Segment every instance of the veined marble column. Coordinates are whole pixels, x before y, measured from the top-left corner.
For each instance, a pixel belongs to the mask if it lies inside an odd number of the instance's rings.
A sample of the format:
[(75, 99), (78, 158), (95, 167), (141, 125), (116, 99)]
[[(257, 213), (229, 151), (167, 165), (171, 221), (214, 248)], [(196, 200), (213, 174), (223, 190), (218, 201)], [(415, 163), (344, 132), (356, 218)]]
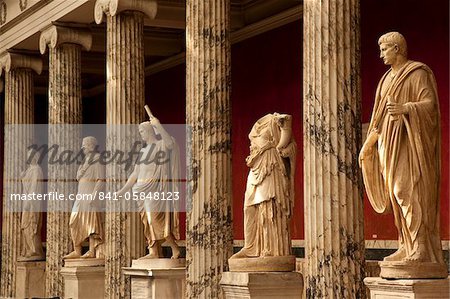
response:
[[(94, 13), (96, 22), (100, 25), (106, 13), (107, 41), (107, 128), (106, 149), (114, 153), (118, 151), (129, 152), (135, 141), (140, 141), (140, 137), (136, 133), (136, 127), (129, 125), (138, 124), (146, 120), (144, 107), (145, 103), (145, 84), (144, 37), (143, 29), (145, 16), (152, 19), (156, 16), (157, 8), (156, 1), (146, 0), (97, 0)], [(106, 273), (105, 290), (105, 298), (130, 298), (130, 278), (123, 275), (122, 268), (131, 266), (131, 260), (145, 255), (145, 241), (143, 233), (143, 226), (138, 212), (129, 212), (125, 202), (113, 202), (109, 201), (105, 204), (107, 210), (105, 228), (105, 269)], [(126, 168), (124, 164), (111, 163), (106, 165), (107, 189), (112, 192), (120, 189), (125, 183), (132, 170)]]
[(3, 68), (5, 72), (5, 116), (4, 153), (3, 197), (2, 234), (2, 253), (1, 274), (0, 297), (15, 297), (16, 260), (20, 253), (20, 237), (21, 233), (20, 224), (20, 202), (8, 202), (9, 194), (21, 193), (20, 173), (26, 169), (27, 151), (33, 140), (32, 127), (14, 126), (15, 125), (34, 124), (34, 72), (40, 74), (42, 70), (42, 60), (38, 57), (28, 56), (12, 53), (5, 53), (0, 59), (0, 76)]
[[(92, 39), (90, 32), (83, 29), (58, 26), (54, 25), (41, 33), (40, 42), (40, 50), (43, 55), (49, 47), (49, 145), (59, 144), (59, 153), (65, 150), (76, 152), (80, 150), (81, 144), (81, 128), (73, 126), (69, 129), (68, 124), (74, 125), (82, 123), (81, 67), (81, 49), (90, 50)], [(60, 273), (63, 263), (62, 257), (71, 251), (72, 247), (69, 225), (71, 201), (48, 201), (47, 230), (46, 296), (50, 297), (63, 296), (64, 289), (63, 277)], [(76, 194), (77, 190), (76, 174), (78, 166), (75, 162), (68, 165), (53, 165), (49, 163), (48, 168), (48, 192), (57, 192), (66, 196), (70, 194)]]
[(232, 253), (232, 208), (231, 171), (231, 149), (230, 56), (230, 1), (202, 0), (187, 0), (186, 17), (187, 26), (186, 37), (187, 48), (186, 73), (187, 96), (186, 111), (187, 124), (191, 126), (189, 145), (191, 151), (188, 163), (189, 171), (189, 179), (190, 209), (187, 214), (186, 242), (187, 248), (187, 297), (192, 298), (222, 298), (222, 292), (220, 288), (221, 273), (228, 270), (228, 259)]
[(362, 195), (362, 186), (357, 159), (361, 141), (360, 104), (360, 51), (359, 0), (324, 0), (320, 1), (304, 0), (304, 65), (304, 180), (305, 218), (305, 233), (307, 266), (305, 276), (306, 298), (365, 298), (365, 289), (363, 284), (364, 250)]

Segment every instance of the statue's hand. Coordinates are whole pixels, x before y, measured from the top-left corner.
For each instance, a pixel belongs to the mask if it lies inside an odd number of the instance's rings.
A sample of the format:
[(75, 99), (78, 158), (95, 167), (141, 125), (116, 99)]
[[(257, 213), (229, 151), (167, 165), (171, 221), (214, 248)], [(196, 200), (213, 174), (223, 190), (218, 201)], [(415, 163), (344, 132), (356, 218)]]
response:
[(374, 146), (376, 143), (378, 139), (378, 131), (375, 129), (371, 131), (364, 144), (360, 152), (359, 159), (359, 164), (361, 167), (362, 162), (371, 152), (374, 148)]
[(387, 108), (388, 112), (391, 116), (395, 116), (404, 114), (408, 114), (408, 108), (407, 104), (401, 104), (388, 101), (387, 104)]
[(157, 126), (161, 124), (160, 123), (159, 119), (153, 116), (152, 118), (151, 116), (150, 122), (153, 126)]

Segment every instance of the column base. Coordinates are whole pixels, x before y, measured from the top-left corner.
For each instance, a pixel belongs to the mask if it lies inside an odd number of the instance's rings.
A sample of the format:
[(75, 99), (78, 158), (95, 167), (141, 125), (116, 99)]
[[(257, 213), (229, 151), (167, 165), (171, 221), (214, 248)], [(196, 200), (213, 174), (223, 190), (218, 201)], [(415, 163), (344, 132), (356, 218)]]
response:
[(364, 283), (370, 289), (370, 299), (382, 299), (386, 298), (393, 299), (449, 299), (450, 283), (449, 276), (445, 279), (431, 279), (389, 280), (378, 277), (369, 277), (364, 279)]
[(104, 298), (105, 274), (104, 260), (100, 259), (73, 259), (69, 260), (65, 260), (65, 266), (60, 270), (64, 280), (64, 298), (70, 298), (77, 299), (75, 298), (91, 299)]
[(16, 265), (17, 269), (16, 286), (16, 298), (31, 298), (36, 297), (41, 298), (45, 296), (45, 261), (17, 261)]
[(184, 298), (186, 285), (185, 284), (186, 276), (185, 259), (141, 259), (132, 261), (132, 267), (128, 267), (122, 268), (124, 275), (130, 276), (131, 280), (131, 298), (135, 299), (162, 298), (175, 299)]
[(258, 299), (281, 298), (301, 298), (303, 287), (303, 277), (301, 273), (295, 272), (224, 272), (220, 283), (225, 295), (225, 299)]

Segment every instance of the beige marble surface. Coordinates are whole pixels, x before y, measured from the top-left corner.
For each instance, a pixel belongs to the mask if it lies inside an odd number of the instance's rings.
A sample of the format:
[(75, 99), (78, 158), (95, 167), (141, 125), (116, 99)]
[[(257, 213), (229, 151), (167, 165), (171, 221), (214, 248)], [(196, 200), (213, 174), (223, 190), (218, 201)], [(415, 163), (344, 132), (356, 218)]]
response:
[[(156, 2), (145, 0), (130, 1), (126, 0), (96, 0), (94, 12), (95, 19), (98, 24), (106, 20), (106, 39), (107, 46), (106, 61), (107, 77), (106, 98), (107, 105), (106, 119), (108, 125), (125, 124), (137, 124), (145, 120), (144, 106), (145, 102), (144, 41), (144, 15), (151, 19), (155, 17), (157, 10)], [(145, 255), (145, 241), (142, 233), (143, 226), (138, 213), (128, 213), (117, 205), (122, 203), (107, 203), (106, 209), (115, 212), (107, 213), (105, 221), (105, 263), (106, 274), (105, 289), (107, 298), (130, 298), (130, 279), (123, 275), (122, 267), (131, 266), (131, 260)], [(122, 132), (111, 125), (107, 131), (106, 144), (106, 149), (110, 151), (122, 150), (127, 151), (131, 149), (130, 132)], [(117, 165), (107, 165), (106, 170), (107, 177), (115, 179), (107, 182), (107, 190), (118, 190), (129, 175), (124, 168)], [(139, 140), (137, 135), (133, 140)]]
[(95, 299), (104, 298), (105, 288), (105, 268), (102, 266), (94, 266), (92, 267), (86, 266), (63, 267), (60, 272), (64, 280), (64, 298), (83, 299)]
[(446, 299), (450, 298), (450, 278), (442, 279), (422, 279), (418, 280), (414, 279), (409, 280), (388, 280), (380, 278), (369, 277), (364, 279), (364, 283), (370, 290), (370, 299)]
[(33, 261), (29, 262), (17, 262), (16, 266), (17, 268), (16, 290), (15, 297), (18, 298), (41, 298), (45, 296), (45, 261)]
[[(34, 124), (34, 73), (40, 74), (42, 70), (42, 61), (39, 57), (33, 56), (27, 56), (15, 53), (0, 53), (0, 73), (5, 72), (5, 114), (4, 116), (5, 128), (9, 125), (20, 124)], [(10, 202), (7, 206), (7, 201), (3, 199), (2, 232), (2, 247), (1, 270), (0, 297), (12, 297), (15, 295), (16, 277), (16, 269), (15, 264), (20, 252), (20, 221), (19, 202)], [(10, 194), (18, 194), (21, 190), (20, 173), (26, 168), (27, 152), (26, 148), (31, 144), (33, 136), (31, 131), (25, 130), (18, 134), (12, 129), (6, 129), (4, 136), (4, 159), (5, 163), (4, 168), (5, 173), (3, 186), (4, 198), (8, 198)]]
[(301, 298), (303, 287), (303, 278), (301, 273), (295, 272), (258, 272), (254, 273), (238, 272), (223, 272), (220, 284), (224, 292), (226, 299), (266, 299), (277, 298), (296, 299)]
[[(190, 148), (189, 173), (189, 194), (190, 205), (187, 215), (186, 231), (187, 271), (187, 297), (192, 298), (221, 298), (220, 281), (221, 273), (228, 269), (228, 259), (232, 253), (232, 216), (231, 199), (232, 195), (231, 174), (231, 148), (230, 57), (230, 1), (202, 0), (187, 1), (186, 18), (186, 119), (191, 131), (187, 147)], [(214, 18), (204, 17), (214, 15)]]
[[(75, 128), (72, 130), (62, 129), (56, 125), (63, 124), (80, 124), (82, 120), (81, 69), (81, 54), (82, 48), (89, 50), (92, 38), (89, 33), (84, 30), (80, 31), (67, 27), (54, 25), (41, 33), (40, 40), (40, 49), (42, 54), (49, 48), (49, 124), (53, 125), (49, 130), (49, 144), (58, 144), (62, 149), (78, 152), (81, 141), (81, 131)], [(63, 295), (65, 290), (63, 278), (60, 272), (63, 264), (63, 256), (69, 253), (72, 249), (69, 227), (70, 211), (70, 201), (50, 201), (47, 208), (47, 242), (46, 295), (50, 297)], [(59, 165), (48, 165), (48, 192), (58, 192), (66, 196), (77, 193), (76, 174), (78, 166), (74, 163), (63, 167)], [(60, 177), (65, 179), (68, 181), (60, 181)]]
[(359, 0), (325, 0), (321, 1), (304, 1), (303, 13), (303, 105), (305, 233), (305, 253), (308, 263), (304, 272), (307, 298), (361, 298), (365, 292), (363, 283), (364, 267), (363, 203), (361, 178), (357, 158), (361, 142), (361, 121), (360, 52), (360, 21)]
[(185, 267), (169, 268), (155, 268), (151, 266), (144, 268), (140, 265), (135, 267), (134, 265), (131, 267), (127, 267), (123, 268), (124, 274), (131, 278), (131, 298), (136, 299), (158, 298), (179, 299), (185, 298), (186, 282), (186, 271)]
[[(367, 138), (362, 147), (359, 158), (368, 198), (374, 210), (379, 213), (393, 213), (399, 237), (398, 250), (391, 255), (384, 258), (384, 262), (380, 264), (382, 277), (397, 278), (440, 278), (447, 275), (447, 266), (444, 262), (440, 237), (439, 207), (440, 165), (440, 116), (436, 82), (432, 71), (423, 63), (408, 60), (406, 39), (399, 32), (390, 32), (381, 36), (378, 41), (380, 52), (380, 57), (390, 69), (383, 75), (378, 85), (375, 98), (374, 111), (369, 125)], [(420, 270), (424, 272), (421, 277)]]

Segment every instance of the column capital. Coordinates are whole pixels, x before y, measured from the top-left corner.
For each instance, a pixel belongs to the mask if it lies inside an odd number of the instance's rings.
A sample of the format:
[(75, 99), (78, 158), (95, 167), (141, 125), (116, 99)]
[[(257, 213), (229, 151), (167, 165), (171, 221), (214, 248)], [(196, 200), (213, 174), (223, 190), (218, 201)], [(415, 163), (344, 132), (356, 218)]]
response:
[(26, 68), (34, 70), (37, 74), (41, 74), (43, 66), (42, 58), (35, 56), (22, 54), (9, 52), (4, 52), (6, 53), (0, 54), (0, 76), (2, 75), (2, 71), (8, 72), (14, 69), (22, 68)]
[(157, 11), (157, 0), (97, 0), (95, 4), (94, 13), (95, 22), (98, 24), (102, 23), (104, 14), (108, 14), (114, 16), (124, 11), (139, 11), (143, 13), (151, 19), (155, 18)]
[(54, 24), (41, 32), (39, 44), (41, 54), (44, 54), (46, 52), (47, 46), (54, 49), (62, 44), (67, 43), (76, 44), (81, 46), (87, 51), (91, 50), (92, 42), (92, 34), (89, 29), (79, 28), (68, 27)]

